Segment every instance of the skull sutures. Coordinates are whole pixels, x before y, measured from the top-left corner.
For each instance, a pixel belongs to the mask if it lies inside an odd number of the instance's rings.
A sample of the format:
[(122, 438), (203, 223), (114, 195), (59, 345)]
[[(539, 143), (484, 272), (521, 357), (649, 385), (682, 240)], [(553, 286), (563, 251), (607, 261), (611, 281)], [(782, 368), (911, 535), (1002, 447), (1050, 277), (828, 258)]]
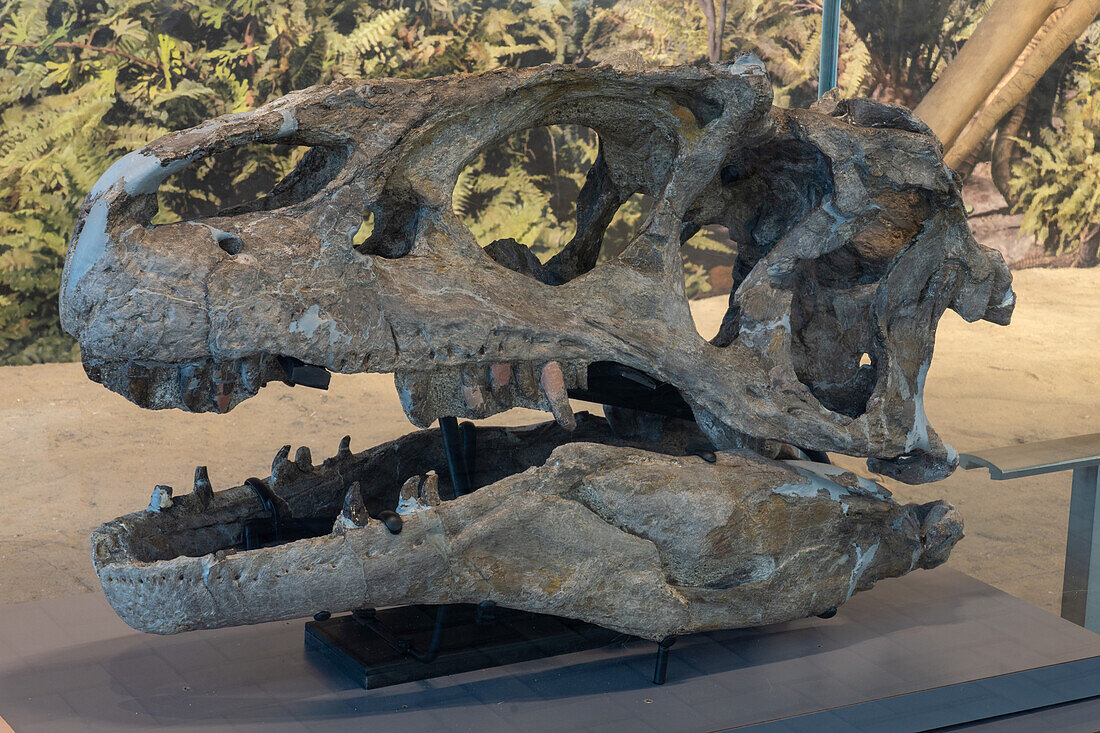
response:
[[(900, 506), (878, 485), (825, 465), (775, 461), (800, 449), (866, 456), (874, 470), (912, 483), (948, 476), (957, 460), (924, 418), (923, 389), (938, 319), (949, 306), (965, 318), (1007, 323), (1015, 300), (1001, 256), (973, 242), (955, 180), (932, 133), (905, 110), (864, 100), (825, 101), (812, 111), (772, 108), (768, 77), (753, 58), (734, 63), (647, 71), (551, 66), (440, 79), (339, 81), (162, 138), (113, 165), (86, 199), (62, 278), (62, 323), (80, 340), (88, 375), (145, 407), (224, 412), (286, 374), (287, 362), (340, 372), (392, 372), (408, 417), (422, 428), (445, 416), (480, 418), (520, 405), (552, 412), (558, 424), (522, 430), (476, 428), (479, 490), (456, 499), (436, 431), (426, 430), (354, 456), (347, 449), (316, 467), (307, 452), (278, 454), (262, 502), (252, 486), (214, 493), (200, 474), (193, 495), (173, 498), (161, 488), (149, 510), (104, 524), (92, 538), (97, 569), (114, 608), (135, 627), (163, 633), (376, 605), (492, 600), (507, 606), (572, 616), (647, 637), (777, 621), (823, 612), (878, 579), (941, 563), (962, 531), (950, 505)], [(524, 128), (565, 123), (589, 126), (599, 134), (601, 149), (577, 201), (577, 233), (562, 252), (544, 264), (513, 239), (480, 247), (449, 206), (457, 174), (486, 146)], [(264, 199), (205, 219), (150, 227), (160, 181), (201, 157), (258, 140), (312, 146), (296, 170)], [(695, 330), (684, 291), (680, 245), (701, 226), (726, 225), (738, 246), (731, 303), (718, 336), (707, 342)], [(614, 365), (677, 394), (693, 421), (608, 409), (608, 420), (572, 414), (568, 395), (586, 393), (599, 365)], [(639, 191), (654, 198), (652, 213), (622, 254), (599, 263), (603, 233), (620, 204)], [(314, 536), (247, 551), (240, 549), (245, 524), (273, 512), (326, 524)], [(399, 508), (405, 520), (399, 535), (374, 517)], [(352, 242), (368, 208), (376, 223), (362, 246)], [(691, 455), (717, 450), (714, 464)]]

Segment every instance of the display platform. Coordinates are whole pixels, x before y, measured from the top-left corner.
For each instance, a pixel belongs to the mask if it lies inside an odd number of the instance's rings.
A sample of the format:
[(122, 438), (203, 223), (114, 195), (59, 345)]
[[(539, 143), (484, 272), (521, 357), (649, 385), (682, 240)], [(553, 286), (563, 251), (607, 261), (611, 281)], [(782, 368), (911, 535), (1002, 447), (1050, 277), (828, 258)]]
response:
[(218, 731), (512, 731), (650, 731), (703, 733), (745, 726), (754, 731), (919, 731), (983, 720), (980, 730), (1060, 729), (1094, 730), (1100, 692), (1100, 636), (947, 567), (890, 580), (854, 597), (832, 620), (810, 619), (763, 628), (683, 637), (671, 651), (667, 685), (652, 685), (654, 644), (635, 642), (366, 691), (303, 646), (303, 620), (160, 637), (130, 631), (97, 594), (0, 607), (0, 715), (17, 733), (154, 729)]

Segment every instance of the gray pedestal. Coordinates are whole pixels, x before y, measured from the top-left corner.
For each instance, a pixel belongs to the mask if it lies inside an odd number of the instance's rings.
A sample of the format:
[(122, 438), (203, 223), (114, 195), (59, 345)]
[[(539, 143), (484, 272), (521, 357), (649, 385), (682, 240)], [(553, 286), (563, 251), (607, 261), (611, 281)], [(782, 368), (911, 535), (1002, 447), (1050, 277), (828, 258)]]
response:
[[(18, 733), (145, 730), (322, 731), (604, 731), (704, 733), (746, 725), (769, 731), (916, 731), (1013, 714), (1100, 694), (1100, 636), (952, 570), (943, 568), (881, 582), (875, 589), (855, 596), (832, 620), (810, 619), (759, 629), (698, 635), (679, 640), (672, 651), (667, 685), (651, 685), (654, 645), (636, 642), (375, 690), (364, 690), (303, 651), (302, 620), (157, 638), (127, 629), (98, 594), (0, 607), (0, 714)], [(1063, 716), (1089, 715), (1086, 703), (1053, 709)]]

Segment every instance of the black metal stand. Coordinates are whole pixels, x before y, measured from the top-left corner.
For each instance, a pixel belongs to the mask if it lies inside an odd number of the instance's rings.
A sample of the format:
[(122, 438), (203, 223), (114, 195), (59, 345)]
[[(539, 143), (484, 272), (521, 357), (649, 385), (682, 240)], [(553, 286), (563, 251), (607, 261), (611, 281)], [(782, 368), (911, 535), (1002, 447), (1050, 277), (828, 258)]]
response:
[(476, 452), (476, 428), (472, 422), (467, 421), (459, 425), (455, 417), (442, 417), (439, 421), (444, 449), (447, 459), (448, 469), (454, 489), (454, 499), (467, 494), (479, 488), (474, 484), (474, 464)]
[(489, 603), (439, 606), (408, 606), (379, 610), (365, 609), (341, 616), (320, 615), (305, 627), (306, 648), (322, 656), (363, 687), (371, 689), (589, 649), (632, 638), (604, 628), (569, 619), (498, 608)]
[(670, 636), (658, 642), (658, 647), (655, 665), (653, 684), (658, 685), (663, 685), (666, 681), (669, 652), (676, 640), (676, 636)]

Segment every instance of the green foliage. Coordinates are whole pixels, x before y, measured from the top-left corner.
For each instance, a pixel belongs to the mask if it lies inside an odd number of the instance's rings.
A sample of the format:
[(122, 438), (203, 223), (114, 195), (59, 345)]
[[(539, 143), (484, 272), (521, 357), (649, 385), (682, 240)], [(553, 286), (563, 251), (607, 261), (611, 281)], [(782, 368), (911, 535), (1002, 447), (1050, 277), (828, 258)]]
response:
[(575, 200), (584, 182), (585, 174), (596, 156), (597, 141), (594, 133), (586, 128), (571, 126), (528, 129), (485, 151), (460, 174), (453, 198), (453, 209), (462, 216), (476, 238), (484, 245), (498, 239), (510, 237), (525, 244), (544, 261), (562, 248), (575, 233)]
[(939, 73), (973, 31), (978, 20), (992, 4), (993, 0), (844, 0), (842, 7), (857, 36), (862, 39), (869, 54), (869, 69), (864, 82), (869, 95), (887, 102), (915, 106), (931, 86)]
[(1038, 142), (1019, 141), (1027, 156), (1014, 167), (1010, 190), (1017, 199), (1017, 210), (1024, 214), (1022, 229), (1035, 236), (1049, 254), (1055, 255), (1075, 250), (1086, 232), (1100, 225), (1100, 147), (1097, 140), (1100, 127), (1100, 23), (1092, 25), (1080, 43), (1084, 60), (1070, 77), (1068, 87), (1074, 91), (1056, 106), (1056, 116), (1051, 127), (1040, 130)]

